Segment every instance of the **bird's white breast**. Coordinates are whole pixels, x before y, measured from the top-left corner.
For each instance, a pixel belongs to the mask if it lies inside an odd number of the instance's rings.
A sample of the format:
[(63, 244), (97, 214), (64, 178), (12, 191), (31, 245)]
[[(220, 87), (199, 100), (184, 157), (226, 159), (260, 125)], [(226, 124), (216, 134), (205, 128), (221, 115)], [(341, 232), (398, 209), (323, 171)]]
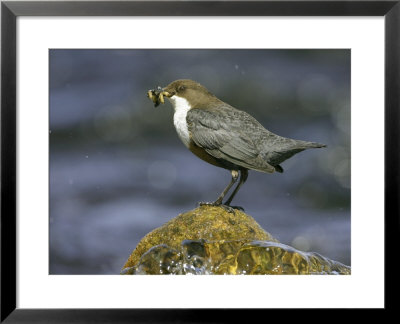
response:
[(188, 128), (186, 120), (187, 113), (191, 108), (187, 100), (181, 97), (174, 95), (168, 99), (170, 99), (175, 110), (173, 119), (175, 127), (179, 137), (186, 147), (189, 147), (190, 140)]

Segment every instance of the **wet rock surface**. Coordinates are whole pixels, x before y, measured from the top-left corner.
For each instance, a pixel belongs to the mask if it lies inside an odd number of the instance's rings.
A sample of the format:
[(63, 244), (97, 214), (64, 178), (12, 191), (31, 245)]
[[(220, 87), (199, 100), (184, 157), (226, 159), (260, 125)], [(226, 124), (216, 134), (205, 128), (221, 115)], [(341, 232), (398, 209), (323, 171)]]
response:
[(202, 206), (194, 210), (179, 215), (170, 221), (146, 235), (139, 243), (128, 259), (120, 274), (351, 274), (351, 268), (338, 262), (328, 259), (317, 253), (300, 251), (279, 242), (259, 226), (257, 222), (250, 216), (238, 210), (231, 214), (220, 207)]

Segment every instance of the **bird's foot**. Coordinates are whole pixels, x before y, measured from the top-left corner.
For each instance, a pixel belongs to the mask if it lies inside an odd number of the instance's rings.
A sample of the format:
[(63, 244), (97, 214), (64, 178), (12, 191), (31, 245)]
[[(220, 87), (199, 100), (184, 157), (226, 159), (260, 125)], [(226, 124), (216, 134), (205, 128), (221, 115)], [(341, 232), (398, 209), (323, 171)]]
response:
[(234, 209), (239, 210), (243, 212), (245, 211), (243, 207), (239, 206), (228, 206)]
[(225, 205), (221, 203), (215, 202), (209, 203), (211, 202), (198, 202), (199, 206), (209, 206), (220, 207), (224, 209), (226, 211), (233, 214), (235, 213), (235, 209), (239, 209), (238, 208), (226, 205)]

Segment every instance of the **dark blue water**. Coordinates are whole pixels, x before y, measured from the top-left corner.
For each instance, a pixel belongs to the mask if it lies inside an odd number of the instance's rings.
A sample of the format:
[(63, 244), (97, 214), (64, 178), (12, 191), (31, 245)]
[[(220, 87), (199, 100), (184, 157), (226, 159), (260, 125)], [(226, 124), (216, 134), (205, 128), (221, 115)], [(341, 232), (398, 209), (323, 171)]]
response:
[(159, 85), (164, 86), (177, 78), (191, 78), (201, 83), (221, 99), (253, 115), (268, 129), (280, 135), (328, 144), (327, 148), (301, 152), (282, 164), (285, 170), (284, 174), (264, 174), (250, 171), (249, 178), (234, 200), (234, 204), (243, 206), (246, 212), (255, 218), (262, 227), (282, 242), (302, 250), (316, 252), (350, 266), (350, 52), (346, 50), (50, 50), (50, 274), (118, 274), (128, 256), (143, 236), (180, 213), (195, 208), (198, 201), (214, 201), (230, 180), (230, 173), (201, 161), (186, 149), (177, 137), (172, 122), (173, 109), (169, 103), (155, 108), (146, 95), (147, 90)]

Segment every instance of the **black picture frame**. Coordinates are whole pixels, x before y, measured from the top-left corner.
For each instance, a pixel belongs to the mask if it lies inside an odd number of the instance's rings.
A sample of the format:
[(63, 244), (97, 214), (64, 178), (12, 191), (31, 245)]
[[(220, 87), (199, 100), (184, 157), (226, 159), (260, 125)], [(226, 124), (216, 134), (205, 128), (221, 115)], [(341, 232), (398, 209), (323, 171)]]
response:
[[(399, 113), (400, 93), (400, 0), (388, 1), (267, 1), (102, 1), (2, 1), (1, 6), (1, 322), (10, 323), (76, 323), (99, 322), (105, 323), (146, 322), (223, 322), (235, 315), (238, 310), (217, 309), (211, 315), (203, 310), (180, 310), (164, 309), (156, 311), (151, 309), (16, 309), (16, 212), (17, 208), (16, 193), (17, 189), (16, 166), (17, 161), (16, 152), (16, 39), (17, 35), (16, 20), (18, 16), (384, 16), (385, 22), (385, 212), (385, 309), (391, 309), (396, 299), (391, 300), (390, 290), (396, 286), (396, 269), (390, 270), (391, 265), (390, 260), (395, 259), (394, 246), (391, 242), (399, 233), (399, 160), (400, 152), (399, 141), (400, 117)], [(260, 312), (263, 310), (246, 310), (253, 312)], [(368, 159), (365, 163), (374, 163)]]

